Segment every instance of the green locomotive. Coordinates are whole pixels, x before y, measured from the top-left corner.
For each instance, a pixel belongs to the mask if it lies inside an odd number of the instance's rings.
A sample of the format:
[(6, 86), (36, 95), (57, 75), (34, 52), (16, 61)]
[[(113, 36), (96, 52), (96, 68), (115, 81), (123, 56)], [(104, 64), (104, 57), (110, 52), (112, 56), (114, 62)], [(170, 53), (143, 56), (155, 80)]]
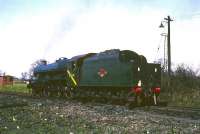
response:
[(29, 87), (31, 87), (33, 95), (39, 95), (44, 96), (51, 95), (55, 95), (71, 97), (88, 98), (94, 98), (92, 97), (103, 99), (105, 98), (110, 99), (114, 99), (125, 100), (133, 104), (139, 105), (148, 104), (152, 104), (156, 105), (158, 103), (157, 100), (160, 93), (161, 79), (161, 71), (160, 64), (148, 63), (145, 57), (134, 52), (129, 50), (125, 50), (121, 51), (117, 49), (113, 49), (111, 50), (107, 50), (103, 52), (97, 53), (90, 53), (83, 55), (73, 57), (70, 59), (65, 58), (61, 58), (55, 62), (51, 64), (47, 64), (45, 63), (36, 67), (34, 70), (34, 77), (30, 80)]

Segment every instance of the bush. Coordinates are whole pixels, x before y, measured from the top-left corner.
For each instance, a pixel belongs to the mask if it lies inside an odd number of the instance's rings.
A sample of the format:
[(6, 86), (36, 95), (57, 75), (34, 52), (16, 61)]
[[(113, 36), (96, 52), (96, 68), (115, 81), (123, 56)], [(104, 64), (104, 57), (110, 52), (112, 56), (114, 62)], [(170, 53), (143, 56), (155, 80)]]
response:
[(195, 71), (190, 67), (183, 64), (181, 64), (176, 67), (176, 69), (171, 73), (171, 77), (169, 79), (167, 72), (162, 71), (161, 82), (162, 93), (160, 97), (163, 100), (168, 101), (170, 105), (193, 106), (197, 107), (200, 107), (200, 102), (198, 98), (200, 97), (200, 78), (198, 75), (199, 70)]
[[(166, 72), (162, 72), (162, 89), (163, 87), (164, 91), (168, 91), (172, 90), (172, 89), (176, 91), (188, 89), (195, 89), (200, 90), (200, 77), (198, 75), (199, 70), (195, 71), (190, 67), (183, 64), (179, 64), (176, 69), (172, 72), (170, 80)], [(170, 81), (170, 85), (169, 83)]]

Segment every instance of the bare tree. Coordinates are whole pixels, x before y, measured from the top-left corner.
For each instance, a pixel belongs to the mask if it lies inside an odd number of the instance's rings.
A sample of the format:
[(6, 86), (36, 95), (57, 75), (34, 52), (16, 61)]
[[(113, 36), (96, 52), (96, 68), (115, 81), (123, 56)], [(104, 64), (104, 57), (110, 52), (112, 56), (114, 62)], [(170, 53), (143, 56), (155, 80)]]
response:
[(29, 75), (28, 76), (28, 72), (22, 72), (21, 74), (21, 78), (24, 82), (25, 81), (27, 80)]

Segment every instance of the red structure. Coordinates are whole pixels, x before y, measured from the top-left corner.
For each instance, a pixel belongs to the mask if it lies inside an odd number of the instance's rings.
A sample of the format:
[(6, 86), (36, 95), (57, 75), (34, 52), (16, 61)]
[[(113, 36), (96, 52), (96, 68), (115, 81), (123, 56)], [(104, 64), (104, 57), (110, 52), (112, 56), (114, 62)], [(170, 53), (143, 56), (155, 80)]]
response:
[(4, 76), (0, 76), (0, 86), (9, 85), (13, 85), (13, 76), (6, 75)]

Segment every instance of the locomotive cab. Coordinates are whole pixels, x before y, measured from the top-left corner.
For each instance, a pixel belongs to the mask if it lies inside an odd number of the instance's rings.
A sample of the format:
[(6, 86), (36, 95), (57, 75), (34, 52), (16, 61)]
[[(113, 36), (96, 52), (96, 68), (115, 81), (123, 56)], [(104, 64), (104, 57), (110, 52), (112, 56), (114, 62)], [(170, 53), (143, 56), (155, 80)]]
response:
[(161, 71), (160, 64), (148, 63), (146, 59), (143, 55), (139, 55), (136, 53), (132, 51), (126, 50), (120, 52), (120, 56), (119, 57), (122, 63), (131, 63), (132, 65), (133, 80), (134, 80), (132, 88), (132, 92), (134, 95), (134, 100), (137, 105), (142, 105), (142, 103), (153, 104), (157, 105), (157, 99), (159, 95), (160, 91), (160, 87)]
[(133, 102), (137, 105), (142, 105), (143, 102), (144, 104), (144, 91), (145, 93), (144, 82), (145, 70), (144, 68), (147, 63), (147, 61), (145, 57), (136, 53), (132, 51), (126, 50), (122, 51), (121, 50), (119, 58), (122, 63), (125, 63), (130, 65), (132, 69), (131, 69), (130, 73), (132, 73), (132, 83), (130, 89), (128, 100), (132, 101), (130, 102), (135, 101)]

